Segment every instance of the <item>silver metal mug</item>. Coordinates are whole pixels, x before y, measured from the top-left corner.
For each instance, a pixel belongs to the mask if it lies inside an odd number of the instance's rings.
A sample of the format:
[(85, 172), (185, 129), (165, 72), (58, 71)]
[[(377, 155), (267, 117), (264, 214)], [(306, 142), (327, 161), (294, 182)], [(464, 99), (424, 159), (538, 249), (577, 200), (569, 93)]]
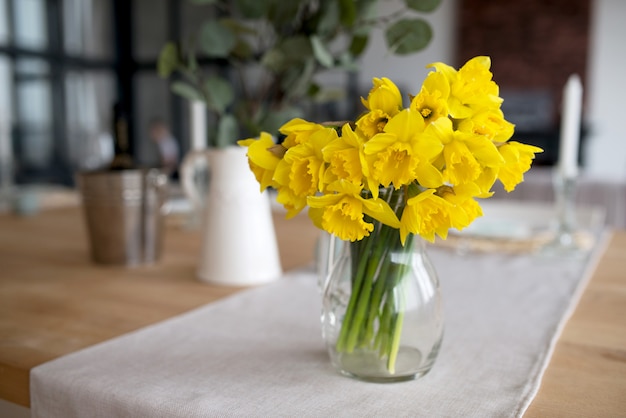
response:
[(164, 207), (167, 197), (167, 175), (158, 169), (127, 169), (115, 171), (99, 171), (81, 172), (77, 174), (77, 181), (82, 198), (82, 203), (88, 232), (92, 261), (102, 264), (135, 265), (154, 263), (161, 258), (164, 223)]

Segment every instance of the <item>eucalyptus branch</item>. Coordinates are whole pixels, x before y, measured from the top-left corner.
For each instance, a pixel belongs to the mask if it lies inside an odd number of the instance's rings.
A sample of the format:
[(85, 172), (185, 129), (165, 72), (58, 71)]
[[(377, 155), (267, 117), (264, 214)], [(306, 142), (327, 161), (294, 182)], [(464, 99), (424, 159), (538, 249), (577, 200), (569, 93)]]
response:
[(370, 19), (365, 19), (355, 22), (355, 27), (364, 26), (369, 26), (373, 27), (382, 26), (386, 25), (398, 19), (404, 15), (408, 9), (402, 9), (392, 13), (385, 16), (380, 16), (376, 18)]

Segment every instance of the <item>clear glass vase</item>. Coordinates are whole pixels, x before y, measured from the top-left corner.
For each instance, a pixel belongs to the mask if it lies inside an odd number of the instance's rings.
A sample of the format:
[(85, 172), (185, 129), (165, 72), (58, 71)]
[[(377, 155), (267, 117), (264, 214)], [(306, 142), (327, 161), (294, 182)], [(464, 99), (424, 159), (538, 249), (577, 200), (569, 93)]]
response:
[(375, 222), (375, 228), (372, 234), (360, 241), (344, 243), (340, 258), (334, 265), (325, 284), (323, 299), (322, 324), (323, 335), (333, 366), (343, 374), (363, 380), (377, 382), (391, 382), (409, 380), (423, 376), (431, 369), (437, 357), (442, 340), (444, 321), (442, 300), (437, 275), (426, 253), (424, 242), (420, 237), (409, 236), (403, 246), (396, 229)]

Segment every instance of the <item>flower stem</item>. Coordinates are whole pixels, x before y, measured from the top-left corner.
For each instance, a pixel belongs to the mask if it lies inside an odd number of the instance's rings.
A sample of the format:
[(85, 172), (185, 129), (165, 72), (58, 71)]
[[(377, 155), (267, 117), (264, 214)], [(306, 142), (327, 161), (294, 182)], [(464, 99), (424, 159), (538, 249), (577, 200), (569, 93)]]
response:
[(337, 342), (337, 351), (341, 352), (346, 351), (351, 352), (351, 350), (346, 350), (346, 344), (349, 331), (352, 327), (354, 312), (359, 299), (363, 282), (363, 278), (368, 259), (365, 255), (369, 252), (374, 240), (370, 240), (368, 239), (364, 246), (363, 243), (354, 243), (350, 244), (350, 250), (352, 253), (352, 257), (358, 259), (358, 263), (355, 274), (353, 276), (352, 291), (348, 306), (346, 311), (339, 336)]
[(372, 341), (371, 340), (374, 334), (374, 325), (376, 317), (382, 314), (379, 308), (384, 294), (385, 284), (385, 278), (389, 275), (391, 268), (391, 262), (389, 257), (384, 257), (379, 276), (374, 285), (374, 289), (372, 294), (370, 308), (366, 325), (366, 331), (364, 337), (364, 342)]
[(395, 365), (400, 345), (401, 332), (403, 324), (404, 314), (404, 303), (403, 296), (400, 296), (400, 303), (398, 307), (397, 312), (393, 320), (393, 327), (390, 332), (391, 336), (391, 345), (388, 352), (387, 368), (390, 374), (395, 374)]
[(363, 284), (358, 294), (351, 294), (359, 300), (356, 303), (356, 311), (348, 332), (345, 349), (349, 353), (353, 351), (356, 345), (370, 300), (370, 296), (372, 289), (372, 285), (374, 278), (379, 270), (379, 268), (386, 246), (390, 228), (382, 228), (380, 235), (380, 239), (370, 241), (377, 241), (370, 257), (365, 276), (362, 281)]
[(406, 274), (410, 267), (409, 265), (411, 258), (410, 252), (413, 247), (413, 235), (408, 235), (405, 244), (407, 250), (402, 252), (404, 258), (398, 265), (398, 273), (394, 275), (395, 281), (393, 288), (389, 290), (389, 295), (397, 303), (396, 310), (393, 321), (393, 327), (389, 331), (391, 338), (391, 345), (388, 351), (388, 356), (387, 367), (390, 374), (395, 374), (395, 366), (400, 346), (400, 341), (402, 330), (406, 302), (405, 299), (405, 293), (402, 288), (404, 286), (403, 282)]

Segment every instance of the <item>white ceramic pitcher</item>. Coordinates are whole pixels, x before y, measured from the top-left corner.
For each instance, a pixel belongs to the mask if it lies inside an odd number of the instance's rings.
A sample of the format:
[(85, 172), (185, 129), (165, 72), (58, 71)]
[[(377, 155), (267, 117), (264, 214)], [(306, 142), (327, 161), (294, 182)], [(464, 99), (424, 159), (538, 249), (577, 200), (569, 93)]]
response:
[(236, 286), (261, 284), (278, 279), (282, 274), (271, 210), (270, 200), (267, 192), (260, 193), (259, 185), (249, 167), (245, 147), (232, 146), (224, 148), (215, 148), (194, 152), (186, 158), (181, 169), (181, 182), (185, 191), (193, 202), (203, 195), (193, 183), (190, 166), (194, 164), (194, 159), (207, 158), (210, 175), (209, 185), (202, 217), (202, 244), (197, 274), (200, 280), (210, 283)]

